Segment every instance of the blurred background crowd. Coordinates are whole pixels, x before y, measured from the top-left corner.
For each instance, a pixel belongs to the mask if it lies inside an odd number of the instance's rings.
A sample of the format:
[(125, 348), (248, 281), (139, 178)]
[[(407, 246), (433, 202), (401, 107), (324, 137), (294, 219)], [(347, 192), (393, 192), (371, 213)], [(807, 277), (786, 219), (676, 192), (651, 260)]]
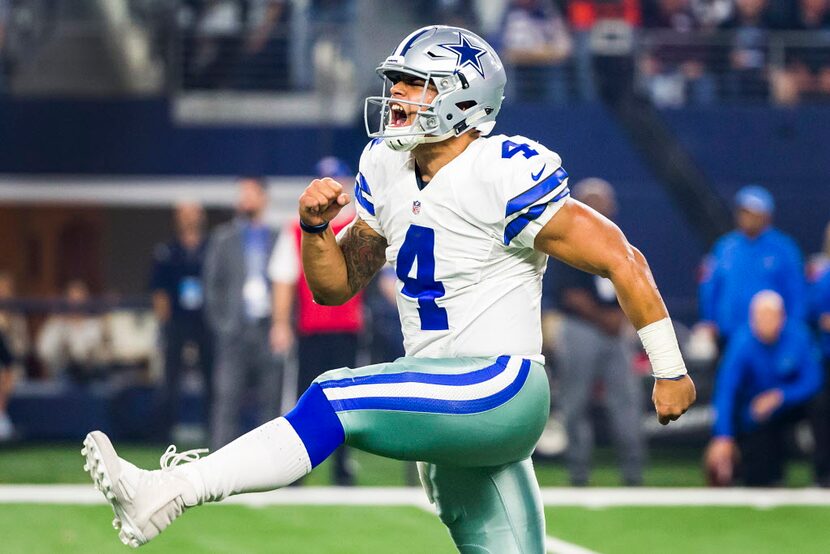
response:
[[(351, 188), (363, 143), (362, 98), (381, 88), (373, 68), (408, 32), (427, 23), (462, 25), (483, 35), (499, 50), (508, 72), (506, 103), (497, 132), (529, 135), (562, 154), (574, 196), (618, 223), (647, 256), (667, 302), (699, 394), (699, 404), (678, 424), (661, 430), (650, 412), (650, 368), (608, 282), (551, 261), (544, 282), (543, 324), (552, 388), (551, 419), (536, 454), (563, 458), (573, 486), (590, 484), (594, 443), (614, 445), (624, 485), (641, 485), (650, 444), (692, 445), (710, 484), (782, 485), (788, 458), (810, 459), (816, 484), (830, 486), (830, 298), (830, 167), (827, 163), (830, 89), (830, 0), (420, 0), (389, 5), (375, 0), (0, 0), (0, 245), (0, 442), (68, 440), (98, 426), (125, 440), (226, 443), (240, 432), (289, 408), (316, 375), (331, 368), (387, 361), (403, 355), (392, 268), (383, 269), (365, 293), (338, 309), (315, 305), (302, 275), (295, 199), (311, 177), (331, 176)], [(332, 466), (336, 484), (353, 484), (355, 469), (343, 451)], [(346, 211), (334, 229), (345, 226), (354, 213)]]
[(564, 103), (570, 98), (595, 99), (598, 85), (592, 57), (611, 56), (629, 67), (617, 68), (617, 87), (636, 86), (659, 106), (699, 105), (751, 100), (789, 105), (807, 99), (826, 102), (830, 96), (830, 14), (826, 0), (499, 0), (492, 2), (469, 0), (421, 0), (400, 3), (391, 11), (375, 0), (137, 0), (109, 2), (42, 0), (1, 0), (0, 11), (0, 86), (24, 92), (56, 87), (98, 93), (119, 90), (147, 93), (162, 90), (324, 91), (333, 88), (361, 93), (375, 62), (376, 38), (399, 35), (401, 30), (438, 21), (475, 30), (498, 48), (511, 73), (512, 99)]

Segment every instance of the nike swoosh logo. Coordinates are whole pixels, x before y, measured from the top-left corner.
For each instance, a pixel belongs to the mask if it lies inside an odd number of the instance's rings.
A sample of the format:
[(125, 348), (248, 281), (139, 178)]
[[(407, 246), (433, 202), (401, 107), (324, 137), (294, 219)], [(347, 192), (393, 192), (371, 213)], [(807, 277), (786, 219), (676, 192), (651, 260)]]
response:
[(535, 174), (531, 173), (531, 176), (534, 181), (538, 181), (538, 180), (541, 176), (546, 166), (546, 164), (544, 164), (542, 168)]

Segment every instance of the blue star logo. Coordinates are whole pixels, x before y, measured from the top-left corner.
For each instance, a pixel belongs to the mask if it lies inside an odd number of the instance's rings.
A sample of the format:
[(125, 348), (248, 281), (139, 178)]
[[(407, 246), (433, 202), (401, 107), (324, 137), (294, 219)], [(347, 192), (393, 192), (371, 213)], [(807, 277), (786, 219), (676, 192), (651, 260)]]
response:
[(459, 39), (459, 44), (441, 44), (439, 46), (457, 55), (457, 60), (456, 67), (462, 67), (468, 65), (472, 67), (484, 78), (484, 71), (481, 64), (481, 58), (486, 52), (486, 50), (473, 46), (462, 33), (458, 33)]

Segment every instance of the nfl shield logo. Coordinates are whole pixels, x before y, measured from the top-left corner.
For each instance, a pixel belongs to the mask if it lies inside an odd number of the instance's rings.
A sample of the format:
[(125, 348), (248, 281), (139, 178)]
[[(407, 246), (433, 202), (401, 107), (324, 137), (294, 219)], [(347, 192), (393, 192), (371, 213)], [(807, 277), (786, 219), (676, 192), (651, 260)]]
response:
[(412, 210), (413, 214), (417, 215), (420, 213), (421, 207), (421, 202), (416, 200), (417, 201), (413, 201)]

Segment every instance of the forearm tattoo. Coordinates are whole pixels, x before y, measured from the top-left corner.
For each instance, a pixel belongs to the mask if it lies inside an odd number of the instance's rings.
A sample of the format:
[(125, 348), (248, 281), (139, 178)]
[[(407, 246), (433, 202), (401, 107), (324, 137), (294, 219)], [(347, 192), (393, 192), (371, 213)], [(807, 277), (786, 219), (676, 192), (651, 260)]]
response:
[(378, 234), (365, 222), (358, 219), (341, 239), (339, 245), (343, 253), (347, 268), (349, 287), (353, 295), (365, 287), (386, 261), (385, 252), (387, 245), (386, 239)]

